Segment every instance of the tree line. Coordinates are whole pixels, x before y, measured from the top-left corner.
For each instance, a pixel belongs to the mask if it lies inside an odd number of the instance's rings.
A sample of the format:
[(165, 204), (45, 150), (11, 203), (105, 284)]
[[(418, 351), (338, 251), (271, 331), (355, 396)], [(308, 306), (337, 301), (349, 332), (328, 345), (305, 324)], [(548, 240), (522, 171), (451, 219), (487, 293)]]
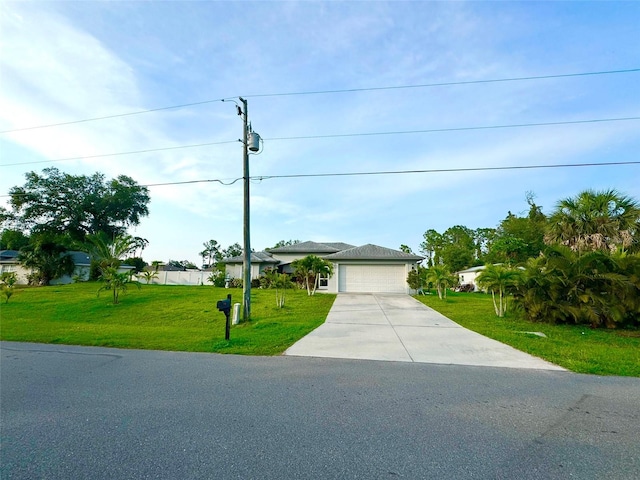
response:
[(477, 282), (492, 294), (497, 315), (503, 316), (507, 308), (509, 296), (531, 321), (589, 324), (594, 327), (640, 326), (640, 205), (637, 200), (613, 190), (597, 191), (587, 190), (574, 197), (560, 200), (548, 218), (534, 201), (533, 195), (527, 194), (528, 215), (518, 216), (509, 212), (496, 228), (469, 229), (463, 226), (451, 227), (441, 234), (434, 230), (426, 230), (421, 248), (426, 258), (428, 268), (411, 274), (408, 280), (414, 284), (428, 282), (436, 287), (440, 295), (457, 282), (452, 273), (474, 266), (487, 265)]

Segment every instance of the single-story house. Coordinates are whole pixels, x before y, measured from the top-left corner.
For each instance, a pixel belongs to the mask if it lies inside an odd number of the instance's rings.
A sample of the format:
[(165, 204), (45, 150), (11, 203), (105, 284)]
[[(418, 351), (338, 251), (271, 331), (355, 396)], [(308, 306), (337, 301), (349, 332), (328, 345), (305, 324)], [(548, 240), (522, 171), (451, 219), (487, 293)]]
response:
[[(89, 279), (91, 262), (89, 255), (84, 252), (78, 251), (69, 251), (65, 254), (70, 255), (75, 265), (74, 272), (70, 275), (65, 275), (51, 281), (51, 285), (67, 284), (72, 283), (75, 276), (81, 281), (86, 281)], [(0, 274), (6, 272), (16, 272), (17, 284), (24, 285), (28, 284), (28, 276), (32, 273), (32, 269), (26, 268), (20, 264), (18, 257), (20, 252), (15, 250), (2, 250), (0, 253)], [(122, 265), (117, 269), (121, 273), (130, 272), (134, 267), (126, 265)]]
[[(423, 257), (371, 244), (364, 245), (359, 247), (340, 242), (316, 242), (308, 241), (292, 245), (275, 248), (268, 251), (252, 253), (252, 278), (257, 278), (268, 267), (275, 268), (284, 273), (292, 273), (291, 262), (311, 254), (324, 258), (333, 264), (334, 272), (331, 277), (320, 277), (319, 290), (334, 293), (348, 292), (377, 293), (413, 293), (406, 282), (409, 271), (416, 268)], [(232, 278), (242, 278), (242, 256), (223, 260), (227, 268), (227, 275)], [(254, 257), (256, 262), (254, 267)]]
[(476, 282), (476, 278), (482, 273), (482, 271), (487, 267), (483, 265), (469, 268), (456, 272), (459, 282), (460, 288), (466, 285), (470, 285), (474, 288), (470, 291), (479, 291), (480, 289)]
[[(32, 272), (32, 270), (21, 265), (18, 258), (20, 252), (15, 250), (2, 250), (0, 253), (0, 274), (6, 272), (15, 272), (17, 277), (17, 283), (24, 285), (28, 284), (28, 277)], [(90, 271), (90, 258), (86, 253), (78, 251), (70, 251), (66, 253), (73, 259), (75, 267), (73, 274), (64, 276), (51, 281), (51, 285), (62, 284), (67, 284), (73, 282), (73, 277), (77, 276), (80, 280), (84, 281), (88, 280)]]
[[(276, 268), (280, 263), (280, 261), (276, 259), (268, 252), (251, 252), (251, 278), (258, 278), (263, 274), (265, 269), (272, 268)], [(243, 278), (243, 267), (244, 257), (241, 255), (222, 260), (222, 263), (225, 263), (225, 270), (227, 278)]]

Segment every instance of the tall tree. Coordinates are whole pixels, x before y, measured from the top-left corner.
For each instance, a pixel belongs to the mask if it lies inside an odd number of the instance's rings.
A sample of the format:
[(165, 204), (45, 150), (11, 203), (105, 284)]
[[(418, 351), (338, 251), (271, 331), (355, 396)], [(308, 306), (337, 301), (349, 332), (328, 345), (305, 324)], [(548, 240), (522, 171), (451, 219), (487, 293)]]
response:
[[(281, 247), (294, 245), (300, 243), (300, 240), (293, 240), (292, 239), (285, 241), (286, 240), (281, 240), (276, 243), (272, 248), (277, 248)], [(269, 250), (271, 249), (266, 249)]]
[(133, 237), (135, 244), (134, 256), (137, 252), (138, 253), (137, 257), (142, 257), (142, 253), (145, 248), (149, 245), (149, 241), (146, 239), (138, 236), (134, 236), (136, 237)]
[(635, 200), (614, 190), (597, 191), (591, 190), (585, 190), (575, 197), (560, 200), (551, 216), (545, 240), (550, 244), (555, 243), (565, 245), (578, 252), (600, 250), (611, 250), (620, 247), (634, 251), (638, 250), (640, 246), (640, 204)]
[(399, 251), (405, 252), (403, 253), (413, 254), (413, 253), (410, 247), (405, 244), (401, 244), (399, 249), (401, 250)]
[(451, 272), (460, 271), (473, 265), (478, 260), (475, 256), (476, 250), (476, 244), (474, 236), (474, 231), (464, 226), (456, 225), (446, 230), (442, 236), (442, 245), (440, 255), (442, 259), (442, 263), (447, 266)]
[(421, 251), (426, 257), (428, 267), (441, 263), (441, 259), (439, 253), (441, 250), (443, 243), (442, 235), (434, 229), (429, 229), (423, 234), (424, 241), (420, 245)]
[(23, 186), (17, 186), (10, 189), (11, 221), (24, 230), (34, 232), (48, 232), (58, 234), (67, 234), (74, 240), (83, 241), (86, 235), (103, 232), (110, 236), (122, 233), (130, 226), (138, 225), (143, 217), (148, 215), (148, 204), (150, 200), (147, 188), (139, 185), (131, 178), (123, 175), (108, 181), (103, 174), (97, 173), (90, 176), (81, 175), (77, 176), (64, 173), (55, 168), (47, 168), (40, 174), (31, 171), (25, 175), (26, 181)]
[(0, 235), (0, 250), (19, 250), (29, 244), (29, 237), (25, 235), (22, 231), (10, 229), (4, 229)]
[(199, 253), (203, 260), (203, 265), (207, 265), (207, 267), (212, 265), (220, 260), (222, 255), (220, 250), (221, 246), (216, 240), (212, 239), (203, 243), (204, 249)]
[(240, 245), (240, 244), (236, 242), (227, 248), (222, 251), (222, 258), (230, 258), (242, 255), (243, 253), (243, 249)]
[(527, 216), (518, 216), (508, 212), (507, 217), (500, 223), (495, 236), (483, 258), (486, 263), (524, 264), (530, 258), (539, 256), (546, 248), (544, 241), (544, 233), (547, 226), (547, 218), (542, 212), (541, 207), (535, 204), (533, 193), (527, 192), (526, 199), (529, 206), (529, 210)]

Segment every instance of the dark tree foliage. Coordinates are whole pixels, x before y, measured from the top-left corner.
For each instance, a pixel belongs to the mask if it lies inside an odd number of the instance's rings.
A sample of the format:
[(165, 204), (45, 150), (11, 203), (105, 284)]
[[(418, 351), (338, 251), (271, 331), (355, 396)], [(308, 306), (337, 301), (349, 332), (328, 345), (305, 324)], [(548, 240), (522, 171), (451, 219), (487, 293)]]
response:
[(14, 187), (10, 190), (11, 220), (22, 229), (34, 233), (47, 232), (55, 234), (67, 234), (75, 241), (83, 241), (86, 235), (102, 232), (110, 236), (124, 233), (127, 227), (138, 225), (143, 217), (148, 215), (148, 204), (150, 200), (147, 188), (138, 185), (132, 178), (122, 175), (108, 181), (102, 173), (96, 173), (90, 176), (66, 174), (55, 168), (46, 168), (41, 173), (30, 172), (25, 175), (26, 181), (24, 185)]
[(243, 253), (243, 248), (238, 243), (234, 243), (227, 248), (222, 251), (222, 258), (230, 258), (242, 255)]
[(132, 257), (125, 259), (122, 263), (123, 265), (132, 266), (134, 267), (134, 273), (138, 273), (143, 271), (147, 264), (141, 257)]
[(544, 233), (548, 223), (547, 218), (542, 212), (540, 207), (533, 202), (533, 197), (530, 193), (526, 198), (530, 208), (527, 216), (517, 216), (509, 212), (506, 217), (500, 224), (486, 254), (483, 259), (487, 263), (523, 264), (530, 258), (535, 258), (545, 251)]
[[(272, 248), (279, 248), (281, 247), (294, 245), (300, 243), (300, 240), (295, 240), (289, 239), (291, 240), (281, 240), (276, 243)], [(271, 249), (266, 249), (269, 250)]]
[(175, 269), (183, 271), (187, 269), (197, 269), (197, 266), (188, 260), (169, 260), (168, 264), (166, 265)]
[(19, 250), (29, 244), (29, 237), (19, 230), (4, 229), (0, 235), (0, 250)]
[(48, 234), (43, 234), (32, 237), (30, 244), (22, 248), (18, 260), (26, 267), (35, 270), (29, 277), (29, 283), (37, 285), (49, 285), (52, 280), (73, 273), (75, 266), (66, 246), (57, 238)]

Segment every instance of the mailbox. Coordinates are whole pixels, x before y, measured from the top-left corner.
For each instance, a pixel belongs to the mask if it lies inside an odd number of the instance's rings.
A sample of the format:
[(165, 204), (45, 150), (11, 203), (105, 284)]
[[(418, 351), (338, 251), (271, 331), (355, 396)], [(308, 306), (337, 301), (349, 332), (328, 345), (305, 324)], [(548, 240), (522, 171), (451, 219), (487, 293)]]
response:
[(230, 298), (225, 300), (219, 300), (217, 303), (217, 309), (220, 311), (225, 313), (227, 316), (231, 309), (231, 302)]
[(230, 335), (230, 313), (231, 309), (232, 295), (228, 294), (226, 299), (217, 301), (217, 309), (225, 314), (226, 319), (225, 332), (225, 339), (229, 341)]

